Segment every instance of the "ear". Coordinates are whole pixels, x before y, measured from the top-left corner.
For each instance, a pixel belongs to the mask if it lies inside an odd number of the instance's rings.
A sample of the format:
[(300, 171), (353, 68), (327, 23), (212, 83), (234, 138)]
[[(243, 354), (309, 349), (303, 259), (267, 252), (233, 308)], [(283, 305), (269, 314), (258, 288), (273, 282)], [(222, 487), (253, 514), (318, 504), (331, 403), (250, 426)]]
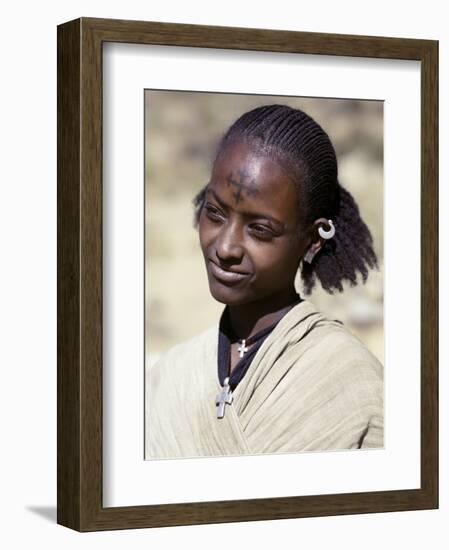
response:
[(321, 227), (328, 228), (328, 220), (324, 218), (318, 218), (314, 223), (311, 229), (310, 236), (310, 244), (303, 259), (306, 263), (311, 263), (313, 259), (322, 247), (325, 241), (325, 239), (319, 235), (318, 229)]

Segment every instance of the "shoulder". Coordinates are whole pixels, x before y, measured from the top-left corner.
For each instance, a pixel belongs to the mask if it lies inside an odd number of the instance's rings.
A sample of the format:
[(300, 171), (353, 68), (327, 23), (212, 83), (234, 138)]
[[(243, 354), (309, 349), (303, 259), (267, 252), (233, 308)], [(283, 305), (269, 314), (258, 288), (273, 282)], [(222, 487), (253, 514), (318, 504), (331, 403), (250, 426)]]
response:
[(353, 369), (362, 370), (375, 378), (383, 378), (383, 367), (378, 359), (361, 340), (356, 337), (347, 327), (341, 323), (334, 323), (327, 321), (318, 324), (315, 328), (315, 336), (318, 340), (321, 353), (326, 353), (332, 355), (333, 359), (331, 363), (336, 371), (341, 370), (349, 370)]
[(309, 342), (308, 348), (311, 352), (314, 351), (325, 356), (333, 356), (338, 362), (349, 363), (364, 363), (372, 365), (373, 369), (381, 374), (382, 366), (380, 362), (361, 340), (354, 335), (341, 321), (321, 312), (309, 301), (306, 302), (302, 310), (306, 312), (305, 318), (308, 323), (308, 326), (304, 336), (305, 340)]
[(314, 338), (314, 351), (310, 353), (310, 365), (322, 398), (337, 405), (337, 409), (345, 414), (358, 414), (370, 419), (381, 419), (383, 414), (383, 365), (367, 347), (342, 324), (323, 321), (316, 326), (310, 336)]
[(174, 346), (162, 354), (154, 364), (150, 367), (150, 371), (154, 373), (167, 367), (174, 369), (178, 365), (184, 365), (188, 363), (196, 362), (206, 355), (216, 352), (218, 336), (218, 327), (214, 326), (189, 339)]
[(382, 426), (383, 410), (383, 365), (361, 340), (356, 337), (343, 323), (319, 313), (309, 332), (305, 336), (302, 343), (298, 343), (298, 359), (293, 377), (297, 383), (301, 382), (301, 388), (305, 385), (312, 398), (326, 405), (328, 411), (337, 418), (351, 416), (377, 426)]
[(293, 343), (293, 348), (296, 348), (301, 363), (316, 377), (327, 381), (331, 387), (340, 388), (344, 387), (354, 392), (361, 391), (362, 393), (383, 392), (383, 367), (381, 363), (362, 341), (355, 336), (341, 321), (330, 317), (317, 310), (310, 302), (306, 305), (308, 328), (299, 340)]

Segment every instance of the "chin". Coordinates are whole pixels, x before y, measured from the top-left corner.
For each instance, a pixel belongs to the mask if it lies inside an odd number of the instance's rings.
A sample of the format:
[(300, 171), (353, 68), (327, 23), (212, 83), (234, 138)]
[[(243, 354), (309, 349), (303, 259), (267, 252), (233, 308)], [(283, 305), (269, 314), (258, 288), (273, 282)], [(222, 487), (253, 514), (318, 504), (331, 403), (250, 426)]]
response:
[(252, 301), (251, 297), (242, 289), (238, 289), (235, 287), (229, 287), (225, 285), (218, 283), (214, 282), (209, 285), (209, 289), (212, 296), (215, 300), (225, 305), (234, 306), (243, 305)]

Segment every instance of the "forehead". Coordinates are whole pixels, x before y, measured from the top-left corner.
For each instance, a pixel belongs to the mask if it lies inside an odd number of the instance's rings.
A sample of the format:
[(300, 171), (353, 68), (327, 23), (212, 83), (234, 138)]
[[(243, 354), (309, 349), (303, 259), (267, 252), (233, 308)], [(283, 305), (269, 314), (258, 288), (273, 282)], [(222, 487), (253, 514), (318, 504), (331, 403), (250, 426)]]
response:
[(267, 214), (283, 217), (297, 217), (298, 194), (296, 187), (286, 170), (275, 160), (259, 152), (249, 144), (239, 142), (228, 146), (220, 154), (214, 163), (210, 185), (224, 198), (235, 206), (245, 208), (252, 207), (259, 210), (263, 208)]

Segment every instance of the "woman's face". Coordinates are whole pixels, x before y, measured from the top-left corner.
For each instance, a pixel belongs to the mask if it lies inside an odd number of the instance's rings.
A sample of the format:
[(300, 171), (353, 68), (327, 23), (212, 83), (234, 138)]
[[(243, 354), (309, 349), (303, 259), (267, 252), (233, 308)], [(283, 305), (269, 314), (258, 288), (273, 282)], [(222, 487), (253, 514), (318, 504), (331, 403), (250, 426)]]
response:
[(199, 223), (200, 242), (206, 265), (211, 294), (217, 301), (230, 305), (242, 305), (260, 300), (281, 300), (294, 289), (294, 279), (301, 259), (311, 241), (307, 235), (301, 234), (297, 211), (298, 197), (295, 185), (278, 163), (258, 153), (246, 143), (238, 142), (227, 147), (220, 155), (214, 165)]

